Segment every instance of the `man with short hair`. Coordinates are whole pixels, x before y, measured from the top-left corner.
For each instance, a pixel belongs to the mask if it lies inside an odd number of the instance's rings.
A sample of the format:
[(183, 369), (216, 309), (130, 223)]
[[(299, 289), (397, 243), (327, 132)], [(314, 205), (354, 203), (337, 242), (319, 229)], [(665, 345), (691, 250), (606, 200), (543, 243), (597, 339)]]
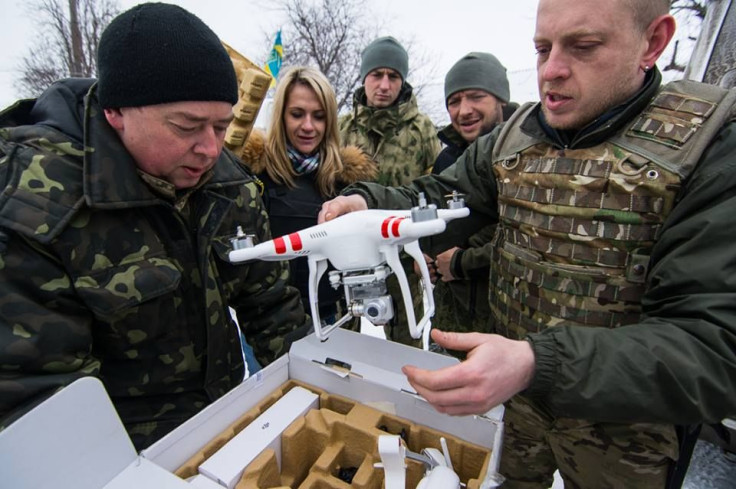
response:
[(736, 91), (685, 80), (664, 85), (655, 64), (676, 30), (668, 0), (539, 0), (535, 37), (540, 102), (522, 106), (509, 121), (471, 145), (455, 164), (440, 175), (420, 178), (397, 190), (364, 183), (346, 189), (345, 195), (323, 205), (321, 220), (366, 207), (407, 208), (417, 204), (419, 191), (439, 206), (453, 190), (465, 194), (472, 218), (454, 221), (458, 227), (497, 224), (491, 260), (491, 308), (496, 334), (431, 332), (435, 342), (448, 349), (468, 350), (468, 360), (434, 372), (405, 365), (404, 372), (417, 392), (441, 412), (457, 415), (479, 414), (506, 402), (504, 446), (500, 465), (506, 488), (550, 488), (556, 468), (569, 487), (679, 487), (677, 459), (686, 467), (688, 455), (679, 444), (678, 427), (715, 422), (736, 415), (736, 248), (732, 245), (736, 228)]
[(116, 16), (102, 34), (98, 51), (99, 79), (69, 79), (56, 82), (36, 100), (22, 101), (0, 113), (0, 171), (4, 187), (0, 201), (0, 426), (4, 427), (62, 387), (85, 375), (101, 378), (137, 450), (146, 447), (240, 383), (245, 375), (238, 327), (229, 314), (228, 305), (236, 310), (240, 327), (264, 365), (287, 351), (291, 341), (303, 336), (309, 327), (297, 290), (287, 286), (288, 270), (280, 261), (232, 265), (227, 257), (239, 230), (260, 242), (271, 238), (256, 180), (222, 144), (239, 94), (233, 64), (217, 36), (200, 19), (178, 6), (147, 2)]
[(356, 145), (369, 154), (379, 167), (378, 182), (385, 185), (399, 185), (408, 183), (415, 178), (429, 172), (440, 147), (435, 135), (436, 131), (431, 119), (419, 111), (413, 89), (406, 79), (409, 70), (407, 53), (403, 46), (392, 36), (377, 38), (364, 49), (361, 60), (360, 74), (363, 85), (355, 92), (352, 111), (340, 118), (339, 126), (342, 145)]

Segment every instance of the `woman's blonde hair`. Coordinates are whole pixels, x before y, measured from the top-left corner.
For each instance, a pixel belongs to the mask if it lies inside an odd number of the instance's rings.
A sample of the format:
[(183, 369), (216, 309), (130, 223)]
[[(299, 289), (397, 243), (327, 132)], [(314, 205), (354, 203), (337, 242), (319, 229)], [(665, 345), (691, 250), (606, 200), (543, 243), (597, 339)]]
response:
[(293, 87), (299, 84), (309, 88), (315, 93), (325, 113), (325, 134), (319, 145), (320, 160), (316, 176), (317, 186), (323, 197), (330, 197), (336, 194), (335, 180), (337, 175), (344, 169), (339, 153), (339, 134), (337, 122), (338, 113), (335, 92), (327, 78), (317, 69), (299, 66), (289, 69), (283, 76), (277, 85), (273, 103), (272, 116), (268, 133), (266, 147), (268, 162), (266, 169), (270, 177), (276, 182), (294, 188), (294, 181), (297, 174), (292, 165), (286, 149), (288, 140), (284, 125), (284, 115), (288, 97)]

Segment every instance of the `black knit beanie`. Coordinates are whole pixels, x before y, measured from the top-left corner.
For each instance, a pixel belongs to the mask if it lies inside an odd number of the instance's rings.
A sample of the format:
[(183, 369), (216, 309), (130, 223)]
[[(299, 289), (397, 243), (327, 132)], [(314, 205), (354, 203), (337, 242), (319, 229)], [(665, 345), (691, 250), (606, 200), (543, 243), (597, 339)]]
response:
[(113, 19), (101, 36), (98, 49), (98, 97), (102, 108), (134, 107), (181, 101), (223, 101), (235, 104), (238, 99), (237, 79), (232, 63), (225, 49), (214, 32), (196, 16), (180, 7), (162, 3), (144, 3), (132, 8)]
[(362, 53), (360, 72), (361, 81), (364, 81), (367, 75), (372, 71), (378, 68), (389, 68), (394, 70), (399, 73), (403, 81), (405, 81), (408, 73), (408, 54), (402, 45), (393, 37), (387, 36), (376, 39), (367, 46)]
[(510, 96), (509, 84), (505, 68), (496, 57), (489, 53), (477, 52), (470, 52), (454, 64), (445, 77), (445, 102), (453, 94), (459, 91), (473, 89), (480, 89), (493, 95), (504, 103), (508, 103)]

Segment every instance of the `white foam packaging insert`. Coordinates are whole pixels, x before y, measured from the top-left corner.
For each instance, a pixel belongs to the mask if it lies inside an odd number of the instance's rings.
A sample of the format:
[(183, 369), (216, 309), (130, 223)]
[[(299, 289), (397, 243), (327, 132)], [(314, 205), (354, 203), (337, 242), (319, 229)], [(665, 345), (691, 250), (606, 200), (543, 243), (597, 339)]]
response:
[(317, 409), (319, 405), (319, 396), (306, 389), (297, 386), (286, 393), (271, 406), (199, 466), (199, 472), (212, 480), (229, 489), (233, 489), (240, 479), (244, 470), (264, 449), (271, 448), (275, 451), (278, 467), (281, 468), (281, 446), (280, 442), (281, 434), (292, 422), (305, 415), (311, 409)]
[[(97, 379), (84, 378), (64, 389), (0, 433), (0, 472), (3, 482), (16, 489), (49, 487), (83, 489), (153, 488), (160, 489), (192, 489), (198, 486), (179, 479), (172, 473), (207, 443), (287, 380), (294, 379), (374, 407), (494, 450), (490, 470), (497, 470), (502, 432), (502, 405), (483, 416), (448, 416), (437, 412), (414, 392), (400, 368), (408, 364), (433, 370), (457, 363), (456, 359), (338, 328), (322, 343), (313, 334), (293, 344), (289, 353), (248, 379), (138, 455), (135, 451), (102, 385)], [(349, 364), (350, 370), (332, 368), (328, 363)]]

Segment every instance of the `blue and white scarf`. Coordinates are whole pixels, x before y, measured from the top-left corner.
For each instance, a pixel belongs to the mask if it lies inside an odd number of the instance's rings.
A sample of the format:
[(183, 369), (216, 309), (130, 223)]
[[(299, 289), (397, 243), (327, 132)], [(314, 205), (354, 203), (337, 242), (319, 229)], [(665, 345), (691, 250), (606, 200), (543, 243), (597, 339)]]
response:
[(288, 144), (287, 145), (287, 152), (295, 172), (300, 175), (310, 173), (316, 170), (319, 165), (320, 159), (320, 153), (318, 152), (310, 156), (305, 155)]

